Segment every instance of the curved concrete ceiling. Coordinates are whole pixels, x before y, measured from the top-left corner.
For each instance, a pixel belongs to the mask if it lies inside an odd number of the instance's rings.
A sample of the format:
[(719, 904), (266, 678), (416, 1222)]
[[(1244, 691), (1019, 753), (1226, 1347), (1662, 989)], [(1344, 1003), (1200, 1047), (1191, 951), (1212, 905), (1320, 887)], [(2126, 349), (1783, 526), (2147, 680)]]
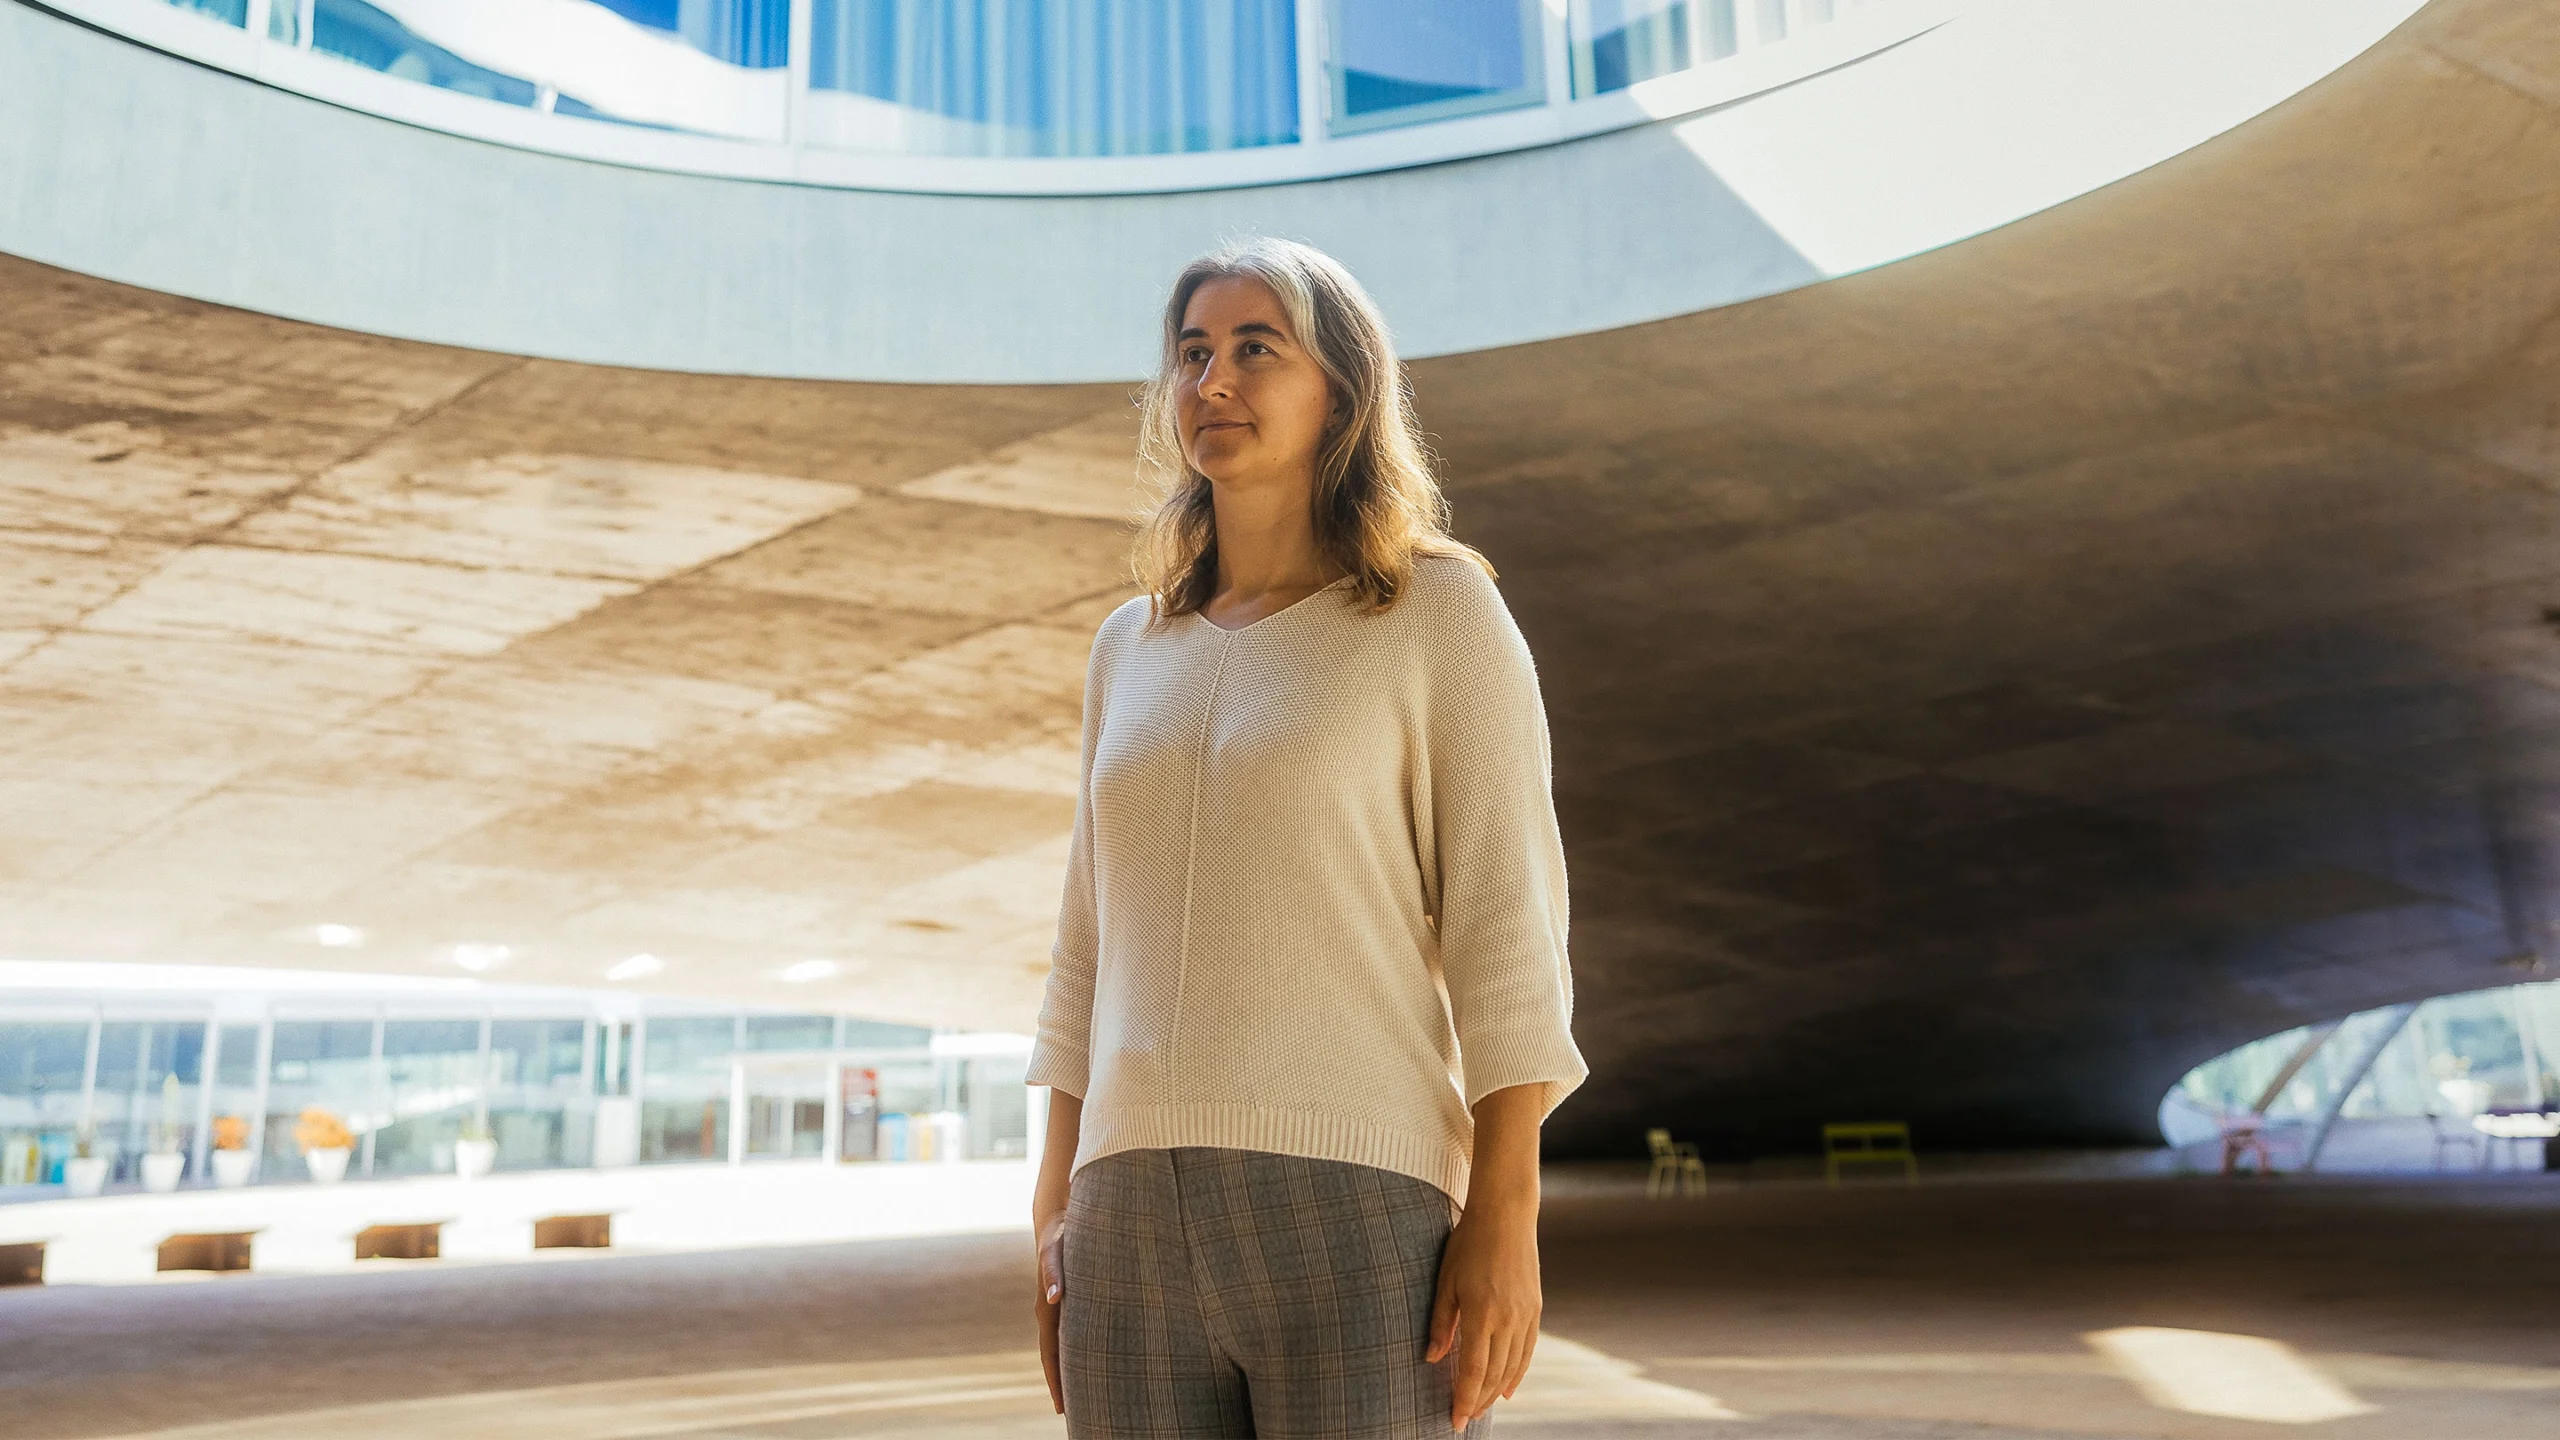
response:
[[(2560, 261), (2560, 26), (2549, 7), (2442, 0), (2325, 83), (2179, 159), (1985, 237), (1850, 278), (1703, 315), (1416, 365), (1422, 410), (1448, 460), (1462, 533), (1487, 549), (1543, 663), (1574, 882), (1580, 1033), (1596, 1074), (1550, 1132), (1562, 1150), (1623, 1150), (1646, 1122), (1736, 1146), (1802, 1146), (1822, 1119), (1907, 1117), (1927, 1144), (2147, 1139), (2158, 1095), (2194, 1061), (2306, 1018), (2508, 979), (2548, 944), (2560, 738)], [(24, 958), (192, 959), (451, 974), (455, 943), (511, 946), (494, 978), (587, 985), (633, 950), (666, 957), (662, 988), (1019, 1029), (1037, 997), (1069, 811), (1080, 666), (1092, 624), (1119, 597), (1128, 416), (1120, 387), (950, 388), (755, 381), (603, 369), (357, 336), (148, 294), (14, 260), (0, 264), (0, 952)], [(841, 973), (792, 987), (780, 967), (817, 955)], [(361, 925), (364, 947), (317, 946), (318, 922)]]

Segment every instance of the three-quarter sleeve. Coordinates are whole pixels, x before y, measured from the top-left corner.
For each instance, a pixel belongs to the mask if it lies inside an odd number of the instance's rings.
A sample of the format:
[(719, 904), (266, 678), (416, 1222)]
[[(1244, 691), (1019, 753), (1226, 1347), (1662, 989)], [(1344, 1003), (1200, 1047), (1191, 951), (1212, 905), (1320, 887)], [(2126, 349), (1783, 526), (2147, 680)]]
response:
[(1544, 1083), (1542, 1114), (1552, 1111), (1588, 1074), (1571, 1034), (1572, 987), (1567, 951), (1568, 905), (1565, 859), (1552, 795), (1549, 733), (1531, 653), (1489, 578), (1478, 574), (1452, 605), (1428, 670), (1426, 739), (1429, 844), (1425, 874), (1437, 917), (1438, 948), (1458, 1046), (1465, 1102), (1471, 1107), (1488, 1093), (1516, 1085)]
[(1026, 1078), (1028, 1084), (1050, 1086), (1080, 1098), (1087, 1093), (1090, 1074), (1089, 1042), (1099, 947), (1093, 840), (1093, 770), (1104, 705), (1108, 621), (1089, 658), (1084, 692), (1079, 787), (1052, 960)]

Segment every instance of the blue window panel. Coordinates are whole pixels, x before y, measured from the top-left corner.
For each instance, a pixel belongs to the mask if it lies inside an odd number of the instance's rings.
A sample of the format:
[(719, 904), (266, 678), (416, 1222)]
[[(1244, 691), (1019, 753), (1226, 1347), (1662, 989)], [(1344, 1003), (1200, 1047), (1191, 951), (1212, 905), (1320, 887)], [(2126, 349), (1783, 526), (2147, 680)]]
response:
[(86, 1022), (0, 1023), (0, 1097), (34, 1097), (65, 1094), (77, 1101), (87, 1076), (90, 1028)]
[(634, 23), (678, 36), (693, 47), (717, 59), (743, 68), (772, 69), (788, 64), (789, 0), (590, 0)]
[(1571, 16), (1575, 96), (1587, 96), (1619, 90), (1637, 82), (1688, 68), (1694, 63), (1689, 0), (1584, 0), (1574, 6)]
[(910, 117), (887, 143), (923, 153), (1068, 156), (1197, 152), (1290, 143), (1299, 137), (1295, 0), (813, 0), (811, 89), (884, 102)]
[(1332, 81), (1335, 131), (1369, 129), (1539, 102), (1544, 96), (1540, 61), (1542, 32), (1536, 0), (1332, 0), (1329, 72)]
[(311, 49), (387, 74), (512, 105), (531, 107), (536, 101), (536, 88), (533, 82), (480, 67), (416, 35), (387, 13), (361, 0), (316, 0)]
[(191, 11), (236, 27), (246, 27), (247, 0), (163, 0), (174, 8)]
[(1739, 52), (1739, 19), (1736, 7), (1741, 0), (1698, 0), (1701, 30), (1700, 63), (1729, 57)]

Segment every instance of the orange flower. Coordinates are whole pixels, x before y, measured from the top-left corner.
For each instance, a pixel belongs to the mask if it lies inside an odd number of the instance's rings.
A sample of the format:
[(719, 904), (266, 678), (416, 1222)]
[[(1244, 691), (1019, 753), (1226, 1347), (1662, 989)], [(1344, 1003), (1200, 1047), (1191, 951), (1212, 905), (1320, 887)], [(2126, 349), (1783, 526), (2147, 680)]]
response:
[(353, 1135), (338, 1117), (324, 1108), (315, 1106), (303, 1110), (294, 1128), (294, 1136), (298, 1149), (304, 1153), (319, 1149), (347, 1149), (353, 1146)]
[(219, 1151), (247, 1150), (249, 1141), (249, 1125), (245, 1118), (233, 1115), (223, 1115), (215, 1118), (212, 1136), (212, 1147)]

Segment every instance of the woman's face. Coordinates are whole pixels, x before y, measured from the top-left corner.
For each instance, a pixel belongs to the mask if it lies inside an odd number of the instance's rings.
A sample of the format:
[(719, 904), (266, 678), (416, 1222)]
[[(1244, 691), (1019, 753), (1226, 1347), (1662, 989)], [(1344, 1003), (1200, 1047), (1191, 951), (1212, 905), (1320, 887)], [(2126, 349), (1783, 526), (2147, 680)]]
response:
[(1186, 460), (1214, 483), (1305, 482), (1311, 478), (1333, 404), (1330, 383), (1315, 359), (1300, 345), (1276, 296), (1262, 281), (1248, 277), (1219, 277), (1200, 284), (1187, 303), (1177, 344), (1181, 378), (1176, 390), (1176, 416)]

